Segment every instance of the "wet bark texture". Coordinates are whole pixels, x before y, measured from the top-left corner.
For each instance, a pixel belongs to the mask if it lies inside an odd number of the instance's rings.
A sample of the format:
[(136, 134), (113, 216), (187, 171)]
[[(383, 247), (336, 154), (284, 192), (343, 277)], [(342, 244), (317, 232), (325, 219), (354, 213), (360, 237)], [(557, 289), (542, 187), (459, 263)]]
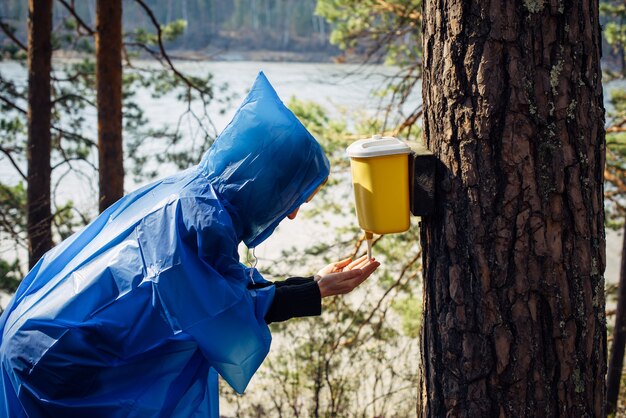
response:
[(50, 182), (51, 170), (50, 162), (51, 146), (51, 56), (52, 0), (29, 0), (28, 38), (28, 139), (27, 154), (28, 168), (27, 175), (28, 179), (27, 200), (27, 227), (29, 242), (29, 267), (33, 267), (36, 263), (53, 245), (51, 226), (52, 221), (51, 216)]
[(603, 218), (604, 115), (600, 68), (600, 31), (597, 1), (424, 0), (424, 135), (427, 146), (438, 156), (436, 214), (422, 220), (422, 242), (424, 249), (424, 299), (422, 416), (497, 417), (563, 417), (604, 416), (606, 357), (606, 336), (604, 291), (605, 245)]
[(99, 168), (99, 189), (100, 193), (99, 208), (101, 212), (107, 208), (123, 196), (124, 171), (123, 164), (122, 119), (122, 67), (121, 58), (122, 36), (122, 5), (121, 0), (98, 0), (96, 4), (97, 34), (96, 32), (97, 84), (98, 131)]

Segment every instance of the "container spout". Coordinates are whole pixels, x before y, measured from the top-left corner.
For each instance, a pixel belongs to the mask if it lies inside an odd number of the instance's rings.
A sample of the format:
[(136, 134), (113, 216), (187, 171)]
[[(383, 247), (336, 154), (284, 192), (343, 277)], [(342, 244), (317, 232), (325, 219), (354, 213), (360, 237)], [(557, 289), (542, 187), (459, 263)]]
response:
[(372, 250), (373, 234), (370, 232), (365, 231), (365, 236), (367, 243), (367, 255), (368, 259), (372, 259)]

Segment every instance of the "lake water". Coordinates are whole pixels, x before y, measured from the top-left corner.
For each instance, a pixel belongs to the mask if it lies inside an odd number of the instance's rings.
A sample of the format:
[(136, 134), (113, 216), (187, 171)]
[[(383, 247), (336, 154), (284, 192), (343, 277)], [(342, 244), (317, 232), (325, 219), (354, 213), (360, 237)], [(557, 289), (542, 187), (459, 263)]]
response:
[[(216, 84), (228, 83), (229, 92), (238, 96), (224, 114), (220, 114), (218, 106), (209, 107), (209, 113), (217, 131), (221, 131), (232, 117), (235, 109), (260, 71), (264, 72), (285, 103), (293, 96), (301, 100), (313, 100), (328, 108), (332, 116), (339, 116), (341, 109), (362, 111), (374, 115), (381, 106), (381, 101), (376, 92), (396, 71), (392, 68), (381, 66), (365, 66), (311, 63), (238, 62), (180, 62), (176, 64), (181, 71), (195, 75), (204, 75), (208, 72), (213, 73)], [(257, 249), (256, 254), (262, 260), (270, 260), (280, 256), (280, 252), (295, 244), (299, 249), (310, 243), (312, 238), (324, 235), (314, 223), (299, 218), (292, 222), (283, 222), (275, 234), (262, 246)], [(86, 168), (86, 177), (66, 176), (61, 180), (57, 195), (60, 202), (68, 198), (72, 199), (79, 208), (95, 211), (97, 197), (97, 176)], [(174, 125), (185, 108), (172, 97), (153, 99), (147, 91), (139, 91), (138, 103), (145, 110), (151, 126)], [(613, 231), (607, 231), (607, 267), (606, 276), (608, 281), (617, 281), (621, 246), (621, 237)], [(26, 85), (27, 75), (22, 66), (11, 62), (0, 62), (0, 74)], [(0, 179), (5, 183), (13, 184), (20, 180), (5, 158), (0, 156)], [(93, 128), (85, 133), (95, 137), (96, 116), (94, 110), (86, 110), (85, 117)], [(140, 185), (127, 176), (126, 188), (129, 192)], [(171, 167), (165, 167), (159, 172), (163, 177), (176, 171)], [(407, 109), (418, 104), (421, 98), (417, 95), (411, 99)], [(5, 244), (0, 243), (0, 251), (11, 251)], [(54, 180), (58, 180), (63, 173), (55, 172)]]

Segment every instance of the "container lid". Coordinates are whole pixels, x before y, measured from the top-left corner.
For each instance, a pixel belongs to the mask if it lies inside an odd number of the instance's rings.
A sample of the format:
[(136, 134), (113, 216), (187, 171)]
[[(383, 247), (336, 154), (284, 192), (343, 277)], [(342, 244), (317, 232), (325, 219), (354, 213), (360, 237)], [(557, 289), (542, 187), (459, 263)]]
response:
[(409, 154), (411, 150), (409, 146), (404, 142), (394, 137), (383, 137), (379, 135), (375, 135), (371, 138), (359, 140), (353, 143), (347, 148), (348, 157), (364, 158), (400, 154)]

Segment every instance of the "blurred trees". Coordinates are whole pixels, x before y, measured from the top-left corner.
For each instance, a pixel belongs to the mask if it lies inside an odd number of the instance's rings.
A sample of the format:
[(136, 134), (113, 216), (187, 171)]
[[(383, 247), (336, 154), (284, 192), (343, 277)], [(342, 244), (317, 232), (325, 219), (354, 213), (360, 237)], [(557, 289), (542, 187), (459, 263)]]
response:
[(618, 63), (618, 67), (622, 77), (626, 77), (626, 57), (624, 52), (624, 48), (626, 44), (626, 6), (623, 2), (611, 0), (601, 2), (600, 7), (601, 14), (606, 22), (604, 26), (603, 36), (610, 47), (609, 54), (616, 56)]
[[(155, 17), (161, 22), (173, 22), (179, 20), (186, 22), (186, 30), (178, 37), (169, 41), (168, 48), (187, 50), (231, 49), (238, 50), (290, 50), (337, 51), (328, 43), (329, 25), (324, 18), (314, 14), (317, 0), (235, 0), (231, 1), (211, 0), (146, 0), (145, 5), (151, 9)], [(27, 12), (19, 0), (4, 0), (0, 6), (0, 17), (15, 28), (17, 37), (24, 37)], [(123, 26), (126, 31), (134, 31), (150, 27), (151, 21), (142, 8), (130, 0), (124, 0)], [(72, 2), (72, 7), (88, 26), (95, 27), (96, 15), (95, 0)]]

